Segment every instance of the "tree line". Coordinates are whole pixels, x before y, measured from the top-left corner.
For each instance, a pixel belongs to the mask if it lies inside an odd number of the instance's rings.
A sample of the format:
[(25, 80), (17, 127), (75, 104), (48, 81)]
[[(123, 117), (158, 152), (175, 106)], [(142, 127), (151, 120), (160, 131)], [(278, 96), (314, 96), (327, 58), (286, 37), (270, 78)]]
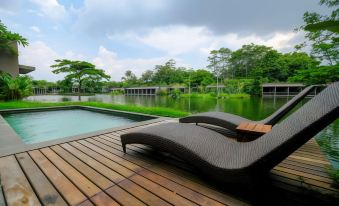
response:
[[(252, 94), (258, 93), (260, 84), (266, 82), (300, 82), (306, 84), (325, 84), (339, 80), (339, 15), (339, 0), (320, 0), (320, 4), (333, 10), (328, 14), (321, 14), (314, 12), (305, 12), (303, 18), (305, 24), (296, 29), (305, 31), (305, 37), (308, 41), (295, 46), (295, 52), (282, 53), (268, 46), (251, 44), (244, 45), (239, 49), (233, 51), (228, 48), (222, 48), (210, 51), (207, 68), (197, 69), (180, 67), (176, 66), (176, 62), (172, 59), (161, 65), (157, 65), (153, 68), (144, 72), (139, 78), (130, 70), (126, 71), (124, 76), (119, 82), (109, 81), (110, 76), (105, 74), (104, 70), (96, 68), (93, 64), (84, 61), (56, 60), (56, 64), (52, 65), (53, 73), (66, 73), (65, 78), (53, 84), (43, 80), (36, 81), (24, 76), (13, 78), (5, 74), (0, 74), (0, 98), (18, 98), (28, 95), (31, 86), (45, 87), (53, 85), (69, 92), (72, 87), (77, 86), (79, 92), (83, 87), (90, 88), (94, 92), (100, 91), (102, 87), (121, 87), (153, 85), (182, 85), (203, 88), (211, 84), (220, 83), (232, 87), (244, 88), (241, 92)], [(24, 46), (28, 45), (27, 39), (18, 34), (7, 30), (6, 26), (0, 22), (0, 49), (16, 54), (11, 46), (11, 42), (15, 41)], [(305, 48), (310, 48), (310, 52), (305, 52)]]

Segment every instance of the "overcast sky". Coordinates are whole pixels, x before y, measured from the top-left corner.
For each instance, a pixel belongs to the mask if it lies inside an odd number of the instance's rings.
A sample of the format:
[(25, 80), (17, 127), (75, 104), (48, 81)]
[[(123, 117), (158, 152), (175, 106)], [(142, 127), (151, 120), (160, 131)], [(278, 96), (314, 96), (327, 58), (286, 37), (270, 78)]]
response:
[(295, 28), (303, 24), (302, 18), (304, 11), (314, 11), (326, 13), (326, 8), (318, 5), (319, 0), (72, 0), (0, 0), (0, 20), (11, 30), (19, 33), (29, 39), (29, 46), (20, 49), (19, 63), (37, 67), (35, 71), (30, 74), (36, 79), (45, 79), (51, 81), (59, 80), (63, 76), (52, 74), (50, 66), (57, 58), (63, 58), (93, 62), (99, 68), (106, 70), (113, 80), (120, 80), (126, 70), (130, 69), (138, 75), (147, 69), (153, 69), (155, 65), (164, 63), (171, 58), (175, 59), (179, 66), (191, 67), (197, 69), (206, 67), (209, 50), (225, 47), (235, 50), (246, 44), (252, 43), (270, 46), (283, 52), (293, 51), (293, 45), (303, 42), (303, 34), (294, 32)]

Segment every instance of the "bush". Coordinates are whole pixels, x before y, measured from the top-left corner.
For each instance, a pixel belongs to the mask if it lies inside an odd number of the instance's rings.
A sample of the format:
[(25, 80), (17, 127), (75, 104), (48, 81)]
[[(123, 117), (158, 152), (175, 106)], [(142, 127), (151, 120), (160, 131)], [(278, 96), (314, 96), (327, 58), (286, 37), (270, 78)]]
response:
[(181, 91), (178, 89), (173, 89), (170, 93), (169, 95), (173, 98), (179, 98), (181, 94)]
[(266, 82), (269, 81), (265, 78), (260, 78), (262, 79), (237, 79), (225, 80), (225, 84), (224, 82), (225, 88), (225, 92), (228, 94), (243, 94), (256, 95), (260, 95), (261, 93), (261, 84)]
[(167, 96), (167, 91), (165, 90), (160, 89), (159, 91), (158, 89), (157, 95), (162, 96)]
[(124, 91), (122, 90), (116, 90), (114, 91), (113, 92), (112, 90), (111, 95), (119, 95), (124, 94)]
[(30, 77), (25, 75), (26, 76), (19, 76), (15, 78), (13, 78), (10, 74), (6, 73), (0, 73), (0, 99), (5, 100), (18, 100), (31, 95), (32, 93), (32, 81)]

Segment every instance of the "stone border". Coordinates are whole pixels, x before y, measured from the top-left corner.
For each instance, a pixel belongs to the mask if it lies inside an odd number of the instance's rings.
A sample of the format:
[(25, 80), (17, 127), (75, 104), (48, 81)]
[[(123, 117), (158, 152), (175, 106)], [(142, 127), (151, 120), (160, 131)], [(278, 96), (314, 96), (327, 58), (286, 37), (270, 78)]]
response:
[(0, 151), (2, 147), (7, 147), (11, 146), (24, 145), (24, 143), (21, 139), (20, 137), (14, 130), (0, 114)]
[[(93, 107), (75, 105), (73, 106), (64, 106), (50, 107), (32, 108), (16, 109), (12, 109), (0, 110), (0, 128), (1, 133), (0, 138), (1, 145), (0, 152), (0, 157), (6, 156), (12, 154), (41, 148), (54, 145), (86, 138), (112, 132), (141, 126), (151, 124), (162, 121), (171, 119), (171, 118), (155, 116), (156, 115), (147, 115), (138, 113), (130, 112), (126, 112), (115, 110), (105, 109)], [(10, 126), (3, 118), (1, 114), (5, 114), (29, 112), (53, 111), (62, 110), (69, 110), (71, 109), (81, 109), (98, 112), (105, 113), (124, 115), (128, 115), (149, 117), (154, 119), (148, 120), (129, 124), (124, 126), (108, 128), (108, 129), (87, 133), (62, 138), (33, 144), (25, 144), (21, 139)]]

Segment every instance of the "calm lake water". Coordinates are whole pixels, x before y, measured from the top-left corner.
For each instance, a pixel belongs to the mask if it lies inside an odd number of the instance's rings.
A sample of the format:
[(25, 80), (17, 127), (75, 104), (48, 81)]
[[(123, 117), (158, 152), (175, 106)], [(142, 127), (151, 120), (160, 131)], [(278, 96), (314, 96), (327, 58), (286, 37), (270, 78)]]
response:
[[(175, 109), (194, 113), (210, 111), (221, 111), (240, 115), (253, 120), (257, 120), (262, 119), (271, 114), (289, 100), (288, 98), (269, 98), (253, 97), (246, 99), (225, 99), (203, 98), (184, 98), (174, 99), (169, 97), (159, 96), (133, 96), (97, 94), (93, 96), (82, 96), (80, 101), (103, 102), (107, 103), (136, 105), (147, 106), (167, 107)], [(321, 147), (328, 157), (334, 167), (339, 169), (339, 119), (338, 119), (317, 135), (316, 138)], [(42, 96), (31, 96), (25, 99), (32, 101), (57, 102), (74, 101), (79, 101), (77, 96), (47, 95)], [(298, 105), (300, 106), (308, 100), (305, 100)]]

